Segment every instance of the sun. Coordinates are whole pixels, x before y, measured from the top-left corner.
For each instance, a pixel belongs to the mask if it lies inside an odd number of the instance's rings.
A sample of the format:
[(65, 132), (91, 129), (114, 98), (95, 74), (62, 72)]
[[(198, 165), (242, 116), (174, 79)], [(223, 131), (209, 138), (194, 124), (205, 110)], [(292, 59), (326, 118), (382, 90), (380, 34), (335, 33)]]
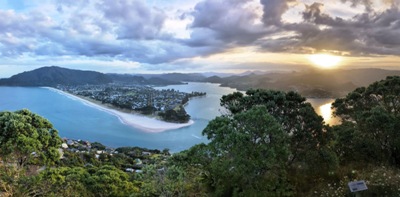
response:
[(327, 54), (313, 54), (308, 57), (309, 60), (317, 66), (321, 68), (327, 69), (331, 69), (336, 67), (340, 63), (342, 59), (340, 56), (336, 56)]

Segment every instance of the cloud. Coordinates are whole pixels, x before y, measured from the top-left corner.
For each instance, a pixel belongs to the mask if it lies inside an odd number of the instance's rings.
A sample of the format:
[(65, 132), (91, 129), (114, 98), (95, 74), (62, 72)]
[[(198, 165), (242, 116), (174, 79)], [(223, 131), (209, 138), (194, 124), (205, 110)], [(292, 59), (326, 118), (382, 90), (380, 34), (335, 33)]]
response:
[[(270, 30), (265, 28), (261, 23), (259, 13), (256, 12), (259, 7), (251, 0), (233, 0), (229, 1), (217, 0), (205, 0), (198, 3), (190, 14), (193, 18), (193, 22), (190, 26), (191, 33), (190, 38), (179, 40), (184, 44), (199, 51), (198, 55), (203, 56), (228, 50), (240, 46), (245, 46), (250, 44), (267, 34)], [(203, 49), (198, 50), (199, 46)]]
[[(277, 52), (305, 53), (326, 52), (330, 52), (342, 54), (348, 54), (353, 56), (386, 55), (400, 55), (400, 43), (399, 39), (400, 33), (400, 13), (399, 8), (391, 7), (382, 12), (376, 12), (359, 14), (348, 20), (343, 19), (339, 17), (333, 17), (323, 11), (324, 4), (320, 3), (314, 3), (310, 5), (305, 5), (305, 9), (302, 13), (303, 22), (288, 24), (290, 23), (282, 24), (281, 32), (291, 32), (290, 36), (278, 38), (269, 38), (258, 41), (262, 50)], [(353, 2), (358, 4), (358, 1)]]
[(376, 5), (383, 4), (388, 6), (392, 8), (398, 8), (400, 5), (400, 1), (398, 0), (360, 0), (341, 0), (342, 3), (350, 2), (353, 8), (354, 7), (358, 7), (356, 6), (361, 5), (365, 6), (365, 7), (366, 12), (371, 12), (375, 11), (375, 8), (374, 8)]
[[(400, 21), (399, 0), (342, 0), (338, 1), (322, 0), (316, 2), (300, 0), (228, 0), (165, 1), (160, 4), (156, 1), (134, 0), (84, 0), (80, 1), (68, 0), (48, 0), (34, 3), (21, 10), (0, 9), (0, 17), (7, 20), (0, 20), (0, 58), (26, 57), (48, 59), (69, 57), (79, 59), (91, 58), (112, 61), (140, 62), (154, 70), (158, 65), (172, 69), (173, 65), (182, 66), (182, 62), (187, 62), (200, 57), (212, 57), (217, 54), (228, 53), (240, 47), (255, 49), (264, 52), (304, 53), (331, 52), (355, 56), (400, 55)], [(329, 8), (333, 7), (337, 10), (344, 6), (351, 7), (362, 11), (347, 13), (344, 17)], [(287, 20), (288, 16), (297, 20)]]
[(163, 26), (166, 17), (165, 13), (161, 10), (151, 8), (142, 0), (115, 0), (113, 1), (103, 1), (97, 4), (97, 7), (101, 10), (104, 15), (104, 19), (110, 21), (115, 27), (118, 39), (154, 39), (159, 37), (160, 31)]
[(350, 2), (353, 8), (354, 7), (355, 7), (359, 5), (364, 5), (366, 10), (367, 11), (369, 11), (367, 12), (374, 10), (372, 9), (373, 3), (371, 0), (341, 0), (342, 3)]
[(331, 17), (327, 14), (323, 13), (322, 9), (324, 5), (325, 4), (319, 3), (314, 3), (310, 5), (305, 5), (306, 9), (305, 10), (302, 14), (303, 19), (307, 22), (311, 22), (317, 24), (327, 25), (332, 26), (343, 26), (345, 22), (342, 18), (338, 17), (335, 18), (335, 19)]
[(260, 0), (260, 1), (263, 6), (263, 15), (262, 19), (265, 25), (269, 26), (272, 25), (279, 26), (283, 25), (281, 20), (282, 16), (289, 8), (289, 4), (297, 2), (297, 0)]

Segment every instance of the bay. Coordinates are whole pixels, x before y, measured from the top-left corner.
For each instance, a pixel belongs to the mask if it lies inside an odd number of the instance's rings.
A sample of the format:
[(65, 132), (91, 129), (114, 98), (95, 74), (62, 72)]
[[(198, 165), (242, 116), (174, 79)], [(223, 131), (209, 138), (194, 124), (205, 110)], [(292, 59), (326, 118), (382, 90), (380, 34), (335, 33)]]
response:
[[(13, 87), (0, 87), (0, 111), (15, 111), (25, 108), (44, 117), (50, 121), (59, 132), (59, 136), (68, 138), (87, 140), (92, 142), (97, 141), (111, 147), (132, 146), (144, 147), (154, 149), (162, 149), (167, 148), (174, 152), (185, 150), (196, 144), (207, 142), (207, 138), (201, 135), (202, 131), (207, 125), (210, 120), (227, 112), (219, 105), (221, 96), (237, 91), (236, 89), (221, 87), (217, 84), (205, 83), (189, 83), (186, 85), (175, 85), (163, 87), (156, 87), (156, 89), (173, 89), (185, 92), (199, 91), (200, 92), (207, 92), (207, 96), (190, 99), (189, 103), (185, 107), (186, 111), (190, 114), (195, 123), (190, 126), (178, 129), (165, 131), (160, 133), (151, 133), (140, 130), (124, 124), (115, 116), (87, 105), (77, 100), (72, 99), (56, 92), (45, 88)], [(321, 100), (309, 100), (316, 109), (333, 101), (332, 99), (323, 99)]]
[(332, 112), (333, 114), (333, 109), (331, 109), (332, 105), (332, 103), (336, 100), (332, 98), (308, 98), (307, 101), (308, 102), (312, 105), (317, 114), (323, 117), (325, 123), (331, 125), (336, 125), (340, 123), (340, 122), (339, 118), (335, 117), (333, 117)]

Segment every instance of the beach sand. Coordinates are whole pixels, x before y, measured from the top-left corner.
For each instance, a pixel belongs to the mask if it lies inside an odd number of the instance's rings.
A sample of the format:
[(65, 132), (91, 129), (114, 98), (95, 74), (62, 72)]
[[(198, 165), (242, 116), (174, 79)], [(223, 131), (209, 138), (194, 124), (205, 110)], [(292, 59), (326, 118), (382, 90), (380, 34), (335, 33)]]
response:
[(48, 87), (43, 87), (56, 92), (66, 96), (72, 99), (80, 101), (86, 105), (108, 113), (118, 117), (121, 122), (125, 124), (146, 132), (162, 132), (168, 130), (176, 129), (189, 126), (195, 123), (191, 120), (187, 123), (180, 124), (176, 123), (171, 123), (163, 121), (153, 118), (137, 114), (127, 113), (116, 110), (104, 105), (100, 104), (97, 102), (92, 102), (88, 100), (66, 92), (54, 88)]

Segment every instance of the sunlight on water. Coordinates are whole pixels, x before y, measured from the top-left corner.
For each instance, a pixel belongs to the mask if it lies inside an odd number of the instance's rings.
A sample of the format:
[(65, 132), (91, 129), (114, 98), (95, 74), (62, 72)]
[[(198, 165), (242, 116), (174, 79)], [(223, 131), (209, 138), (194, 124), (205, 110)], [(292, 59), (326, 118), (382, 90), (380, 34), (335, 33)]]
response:
[(321, 105), (319, 108), (319, 110), (321, 114), (320, 114), (327, 123), (331, 122), (332, 116), (332, 112), (333, 112), (331, 108), (332, 104), (333, 103), (326, 103), (328, 104)]
[(333, 116), (334, 111), (335, 110), (330, 107), (332, 107), (332, 103), (336, 100), (332, 98), (308, 98), (307, 101), (308, 102), (312, 105), (316, 113), (321, 116), (324, 120), (325, 123), (331, 125), (337, 125), (341, 123), (340, 118)]

